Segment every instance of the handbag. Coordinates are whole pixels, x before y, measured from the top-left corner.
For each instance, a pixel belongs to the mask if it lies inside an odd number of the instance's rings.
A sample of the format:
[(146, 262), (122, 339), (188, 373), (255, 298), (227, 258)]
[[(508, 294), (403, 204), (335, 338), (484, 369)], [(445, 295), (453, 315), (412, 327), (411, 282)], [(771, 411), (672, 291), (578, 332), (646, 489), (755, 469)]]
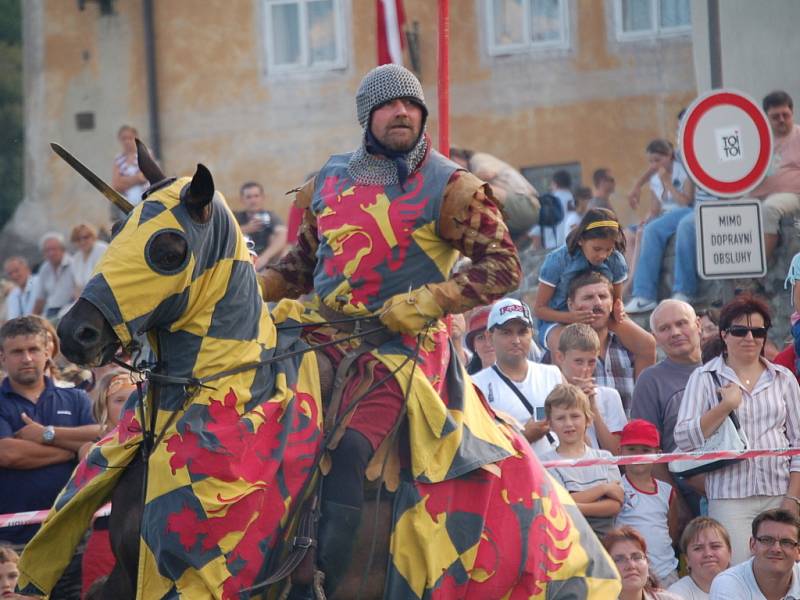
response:
[[(748, 441), (742, 429), (735, 411), (731, 411), (728, 416), (711, 436), (706, 439), (699, 451), (705, 452), (732, 451), (740, 451), (748, 449)], [(685, 478), (700, 474), (714, 471), (744, 460), (740, 458), (734, 459), (688, 460), (669, 462), (669, 469), (672, 474)], [(711, 375), (715, 382), (717, 399), (721, 401), (720, 383), (717, 373), (711, 370)]]

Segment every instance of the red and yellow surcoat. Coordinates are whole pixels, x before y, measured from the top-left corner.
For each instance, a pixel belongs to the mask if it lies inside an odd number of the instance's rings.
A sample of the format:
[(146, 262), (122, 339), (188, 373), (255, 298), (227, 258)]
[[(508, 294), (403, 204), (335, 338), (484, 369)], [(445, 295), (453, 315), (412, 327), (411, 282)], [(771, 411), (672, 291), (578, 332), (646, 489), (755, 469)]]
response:
[[(517, 255), (488, 186), (433, 150), (402, 185), (362, 185), (353, 180), (347, 169), (350, 154), (333, 156), (299, 195), (298, 202), (306, 210), (297, 245), (268, 275), (265, 287), (268, 299), (316, 291), (318, 302), (347, 315), (375, 315), (389, 297), (428, 284), (446, 312), (461, 312), (479, 304), (488, 303), (515, 289), (521, 272)], [(515, 453), (510, 443), (496, 426), (471, 385), (466, 385), (455, 360), (451, 361), (446, 327), (441, 323), (424, 334), (417, 361), (409, 360), (418, 343), (414, 336), (398, 336), (371, 352), (371, 356), (394, 374), (400, 390), (409, 390), (406, 405), (409, 422), (412, 477), (420, 481), (437, 482), (452, 478)], [(472, 267), (454, 276), (449, 276), (460, 252), (473, 259)], [(323, 320), (312, 306), (307, 312), (309, 320)]]

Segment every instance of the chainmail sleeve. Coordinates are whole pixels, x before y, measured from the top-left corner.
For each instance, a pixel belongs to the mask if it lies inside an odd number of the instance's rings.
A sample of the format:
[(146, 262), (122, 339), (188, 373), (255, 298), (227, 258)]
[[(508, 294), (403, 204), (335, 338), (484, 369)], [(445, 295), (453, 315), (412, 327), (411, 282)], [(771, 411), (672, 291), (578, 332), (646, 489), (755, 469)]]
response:
[(318, 244), (316, 218), (310, 209), (310, 205), (314, 187), (313, 177), (296, 192), (295, 205), (304, 211), (298, 231), (297, 242), (276, 264), (268, 266), (265, 273), (260, 280), (264, 300), (268, 302), (275, 301), (285, 298), (296, 298), (311, 291), (313, 287), (313, 275), (317, 260), (316, 255)]
[(440, 216), (439, 227), (441, 236), (472, 261), (471, 267), (456, 273), (444, 283), (430, 285), (438, 303), (446, 313), (460, 313), (479, 305), (488, 304), (517, 289), (521, 279), (521, 267), (518, 254), (489, 185), (468, 172), (458, 171), (452, 177), (445, 190)]

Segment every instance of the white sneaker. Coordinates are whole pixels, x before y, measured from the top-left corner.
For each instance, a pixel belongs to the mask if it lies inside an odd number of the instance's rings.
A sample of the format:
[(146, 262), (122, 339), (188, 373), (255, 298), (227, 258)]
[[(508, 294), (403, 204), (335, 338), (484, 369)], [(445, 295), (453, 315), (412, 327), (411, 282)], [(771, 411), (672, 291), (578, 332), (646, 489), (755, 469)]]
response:
[(625, 312), (632, 314), (637, 314), (651, 311), (656, 308), (657, 302), (653, 300), (649, 300), (639, 297), (634, 297), (624, 306)]
[(676, 300), (691, 304), (692, 300), (689, 296), (685, 294), (680, 292), (675, 292), (670, 298)]

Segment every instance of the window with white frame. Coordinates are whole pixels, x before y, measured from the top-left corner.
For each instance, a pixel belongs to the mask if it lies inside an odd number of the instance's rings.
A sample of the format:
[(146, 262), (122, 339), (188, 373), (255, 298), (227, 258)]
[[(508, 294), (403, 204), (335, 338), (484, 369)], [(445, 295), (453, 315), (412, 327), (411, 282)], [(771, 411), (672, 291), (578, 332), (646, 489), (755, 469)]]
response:
[(687, 33), (691, 31), (691, 13), (690, 0), (615, 0), (615, 11), (617, 38), (621, 40), (649, 38)]
[(487, 36), (489, 54), (496, 55), (527, 52), (532, 50), (548, 48), (564, 48), (569, 47), (568, 13), (567, 0), (484, 0), (486, 9)]
[(346, 66), (344, 43), (345, 20), (343, 13), (343, 0), (263, 0), (265, 47), (267, 71), (273, 73), (308, 71), (322, 71), (342, 68)]

